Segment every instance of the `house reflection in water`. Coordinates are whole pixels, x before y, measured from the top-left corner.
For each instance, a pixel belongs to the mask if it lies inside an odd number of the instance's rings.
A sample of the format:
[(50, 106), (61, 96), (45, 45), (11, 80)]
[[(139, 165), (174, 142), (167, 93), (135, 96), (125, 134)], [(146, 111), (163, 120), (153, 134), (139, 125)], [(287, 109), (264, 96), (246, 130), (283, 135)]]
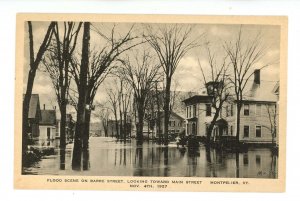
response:
[[(254, 148), (242, 153), (219, 151), (212, 148), (207, 148), (201, 145), (199, 149), (193, 152), (175, 147), (165, 147), (150, 143), (144, 143), (143, 146), (136, 146), (134, 141), (126, 144), (105, 138), (95, 137), (90, 138), (90, 148), (86, 162), (86, 170), (79, 173), (83, 175), (104, 176), (133, 176), (194, 177), (229, 177), (234, 178), (239, 177), (244, 178), (277, 178), (277, 156), (272, 154), (271, 149), (265, 148)], [(27, 174), (49, 174), (78, 175), (79, 171), (73, 172), (70, 166), (71, 162), (71, 153), (72, 149), (66, 149), (64, 164), (61, 164), (59, 150), (57, 155), (44, 159), (35, 167), (27, 168)]]

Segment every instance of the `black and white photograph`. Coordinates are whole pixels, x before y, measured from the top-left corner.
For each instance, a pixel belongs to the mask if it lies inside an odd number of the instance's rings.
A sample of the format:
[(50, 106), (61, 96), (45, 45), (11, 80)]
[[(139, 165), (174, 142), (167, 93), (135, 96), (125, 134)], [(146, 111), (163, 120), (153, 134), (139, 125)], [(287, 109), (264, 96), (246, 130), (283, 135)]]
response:
[(182, 20), (166, 22), (157, 20), (152, 22), (138, 22), (119, 20), (114, 21), (72, 20), (42, 20), (36, 19), (23, 21), (21, 36), (23, 44), (19, 44), (22, 52), (22, 63), (17, 67), (22, 73), (18, 94), (23, 100), (15, 106), (20, 108), (22, 123), (16, 134), (20, 139), (20, 175), (25, 176), (35, 175), (50, 176), (80, 176), (148, 178), (178, 178), (243, 178), (277, 180), (280, 166), (282, 144), (285, 134), (280, 124), (281, 111), (285, 106), (285, 91), (280, 90), (281, 84), (285, 85), (286, 80), (281, 80), (282, 65), (282, 28), (281, 24), (243, 23), (220, 23), (212, 22), (200, 23)]

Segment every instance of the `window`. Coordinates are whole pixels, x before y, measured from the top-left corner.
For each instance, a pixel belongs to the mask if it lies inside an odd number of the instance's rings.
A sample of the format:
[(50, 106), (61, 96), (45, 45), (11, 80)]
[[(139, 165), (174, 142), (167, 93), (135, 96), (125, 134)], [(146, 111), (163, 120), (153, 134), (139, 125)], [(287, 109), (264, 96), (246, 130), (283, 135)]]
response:
[(256, 165), (259, 166), (261, 165), (261, 156), (260, 155), (256, 155)]
[(231, 112), (231, 116), (233, 116), (233, 104), (231, 104), (230, 107), (231, 107), (230, 112)]
[(175, 126), (175, 121), (169, 121), (169, 126)]
[(249, 116), (249, 104), (244, 104), (244, 116)]
[(249, 161), (248, 159), (248, 155), (246, 154), (244, 154), (243, 157), (243, 163), (244, 165), (248, 165)]
[(196, 115), (196, 105), (193, 105), (193, 117), (197, 116)]
[(232, 137), (233, 135), (233, 126), (231, 124), (230, 129), (230, 133)]
[(261, 116), (261, 104), (257, 104), (256, 107), (256, 114), (257, 116)]
[(189, 107), (187, 105), (186, 110), (186, 117), (189, 118)]
[(256, 137), (261, 137), (261, 126), (256, 126)]
[(178, 123), (178, 127), (181, 127), (181, 122), (179, 121)]
[(50, 137), (50, 129), (51, 128), (47, 127), (47, 138), (49, 141)]
[(226, 108), (226, 117), (228, 117), (230, 112), (229, 109), (229, 105), (227, 105)]
[(211, 116), (211, 104), (206, 104), (206, 116)]
[(189, 106), (189, 117), (191, 117), (191, 106)]
[(245, 139), (247, 137), (249, 137), (249, 127), (250, 126), (246, 125), (244, 127), (244, 135)]

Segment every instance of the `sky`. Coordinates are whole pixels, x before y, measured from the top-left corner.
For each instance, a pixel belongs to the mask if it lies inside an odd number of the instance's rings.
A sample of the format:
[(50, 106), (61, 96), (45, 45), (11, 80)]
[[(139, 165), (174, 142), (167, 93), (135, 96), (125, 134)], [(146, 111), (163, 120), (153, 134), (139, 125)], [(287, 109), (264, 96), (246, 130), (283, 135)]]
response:
[[(205, 74), (209, 72), (206, 47), (205, 45), (208, 41), (211, 52), (215, 54), (217, 59), (221, 59), (224, 55), (224, 51), (223, 47), (224, 41), (231, 41), (235, 39), (241, 27), (241, 25), (207, 24), (192, 24), (193, 30), (190, 38), (198, 38), (201, 45), (191, 50), (181, 59), (173, 77), (173, 89), (176, 84), (176, 90), (185, 91), (192, 91), (200, 93), (203, 91), (203, 81), (199, 65), (200, 62)], [(280, 34), (280, 27), (269, 25), (242, 25), (243, 41), (251, 41), (260, 32), (262, 45), (268, 47), (265, 56), (254, 66), (257, 68), (271, 62), (273, 64), (261, 70), (261, 80), (279, 82)], [(46, 104), (46, 107), (51, 108), (56, 104), (56, 99), (54, 90), (50, 79), (47, 73), (42, 71), (42, 64), (36, 75), (34, 84), (33, 93), (41, 94), (41, 105)], [(105, 34), (109, 34), (111, 29), (114, 24), (110, 23), (92, 23), (91, 40), (91, 48), (103, 47), (103, 39), (93, 30), (98, 29)], [(33, 22), (33, 29), (35, 53), (45, 34), (49, 23), (43, 22)], [(25, 22), (25, 33), (24, 37), (25, 41), (24, 49), (24, 80), (23, 91), (26, 91), (27, 76), (29, 67), (28, 60), (28, 28)], [(98, 89), (95, 99), (100, 102), (106, 100), (106, 87), (111, 85), (113, 80), (111, 78), (107, 78)], [(132, 25), (127, 23), (119, 23), (115, 25), (116, 37), (126, 34)], [(134, 33), (138, 33), (143, 32), (143, 25), (139, 24), (135, 24), (135, 29)], [(82, 30), (78, 39), (77, 52), (81, 51), (81, 42)], [(157, 26), (164, 26), (163, 23)], [(139, 47), (139, 50), (146, 47)], [(154, 32), (156, 31), (154, 25)], [(149, 47), (145, 48), (149, 50)]]

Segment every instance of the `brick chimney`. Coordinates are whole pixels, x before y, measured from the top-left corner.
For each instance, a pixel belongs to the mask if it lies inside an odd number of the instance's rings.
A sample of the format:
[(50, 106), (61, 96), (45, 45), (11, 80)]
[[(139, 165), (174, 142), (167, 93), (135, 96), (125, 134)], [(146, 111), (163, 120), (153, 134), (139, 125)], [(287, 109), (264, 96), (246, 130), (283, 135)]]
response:
[(260, 69), (255, 69), (254, 72), (254, 83), (259, 85), (260, 83)]

